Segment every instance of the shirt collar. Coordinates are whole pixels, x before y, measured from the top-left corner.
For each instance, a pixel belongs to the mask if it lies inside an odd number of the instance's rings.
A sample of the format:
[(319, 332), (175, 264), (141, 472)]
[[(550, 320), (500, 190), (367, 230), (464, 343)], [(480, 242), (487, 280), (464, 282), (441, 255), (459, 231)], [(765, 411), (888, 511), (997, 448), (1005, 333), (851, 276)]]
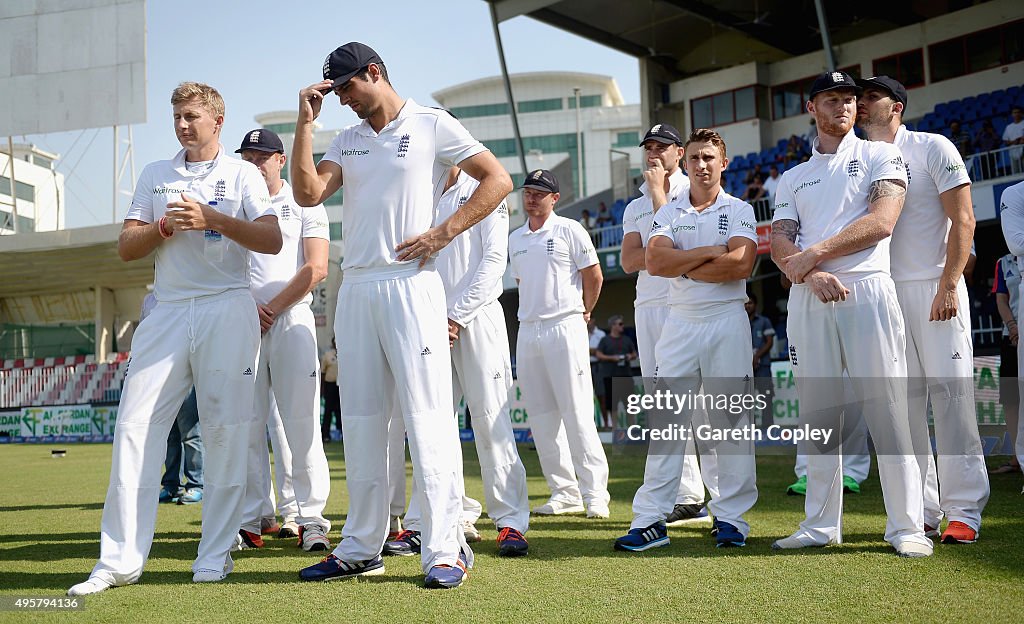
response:
[(828, 159), (851, 148), (859, 140), (857, 137), (852, 127), (851, 129), (844, 137), (840, 143), (835, 154), (829, 154), (821, 153), (818, 148), (820, 143), (819, 137), (815, 137), (812, 143), (812, 158), (821, 158)]
[[(188, 171), (186, 164), (186, 151), (183, 147), (174, 158), (172, 161), (173, 168), (181, 175), (186, 176), (193, 177), (197, 175)], [(218, 152), (213, 161), (214, 164), (208, 172), (213, 170), (219, 163), (219, 161), (224, 153), (224, 148), (222, 144), (219, 147)], [(197, 174), (201, 176), (206, 174)]]
[(524, 235), (537, 235), (551, 230), (556, 219), (557, 216), (553, 211), (542, 226), (536, 230), (530, 230), (529, 217), (524, 225)]
[(399, 111), (395, 119), (390, 122), (382, 129), (380, 133), (375, 132), (370, 124), (368, 119), (364, 119), (356, 128), (356, 132), (367, 137), (376, 137), (385, 132), (394, 124), (410, 115), (414, 109), (419, 107), (412, 98), (408, 98)]
[(908, 132), (905, 125), (901, 124), (899, 128), (897, 129), (894, 140), (894, 144), (902, 144), (905, 140), (909, 138), (907, 132)]
[(714, 203), (701, 211), (697, 211), (692, 205), (689, 198), (689, 194), (680, 196), (674, 205), (680, 213), (697, 215), (706, 214), (718, 211), (728, 206), (734, 198), (721, 188)]

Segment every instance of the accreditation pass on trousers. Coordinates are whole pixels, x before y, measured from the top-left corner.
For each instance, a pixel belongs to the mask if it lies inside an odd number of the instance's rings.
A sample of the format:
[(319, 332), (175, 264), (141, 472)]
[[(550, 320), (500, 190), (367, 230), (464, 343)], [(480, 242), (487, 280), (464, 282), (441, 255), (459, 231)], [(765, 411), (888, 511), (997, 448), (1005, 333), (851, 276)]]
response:
[[(930, 552), (931, 542), (923, 533), (923, 497), (921, 480), (911, 442), (905, 387), (898, 383), (906, 378), (905, 341), (902, 317), (890, 273), (890, 237), (862, 250), (819, 263), (818, 268), (835, 276), (850, 292), (846, 300), (822, 304), (806, 284), (793, 285), (787, 326), (791, 360), (802, 413), (834, 414), (838, 397), (842, 397), (844, 368), (853, 380), (893, 380), (877, 390), (886, 392), (886, 400), (864, 404), (863, 414), (873, 441), (887, 446), (878, 456), (878, 468), (888, 519), (884, 539), (899, 551), (905, 542)], [(776, 193), (774, 223), (787, 219), (797, 223), (796, 245), (802, 249), (838, 234), (869, 212), (869, 190), (875, 181), (892, 180), (906, 184), (906, 174), (901, 155), (895, 145), (861, 140), (851, 130), (843, 137), (835, 154), (820, 153), (816, 139), (810, 160), (784, 173)], [(841, 543), (842, 489), (841, 455), (809, 450), (807, 476), (806, 517), (795, 534), (772, 545), (780, 549)], [(831, 420), (821, 426), (836, 426)]]
[[(310, 308), (312, 293), (306, 293), (299, 302), (277, 314), (271, 327), (262, 337), (258, 365), (256, 371), (255, 421), (250, 433), (247, 491), (242, 529), (259, 536), (261, 519), (267, 513), (265, 500), (270, 496), (269, 460), (266, 441), (268, 421), (273, 429), (276, 480), (284, 503), (294, 507), (292, 520), (301, 527), (318, 524), (326, 534), (332, 525), (323, 515), (330, 489), (329, 471), (320, 436), (320, 396), (319, 363), (313, 314)], [(329, 228), (325, 209), (322, 204), (311, 207), (298, 206), (293, 198), (291, 186), (285, 181), (271, 200), (277, 214), (283, 242), (282, 250), (277, 255), (251, 254), (251, 290), (256, 303), (267, 304), (283, 291), (306, 261), (303, 239), (314, 238), (329, 241)], [(279, 417), (274, 417), (270, 401), (275, 401)]]
[[(120, 402), (114, 438), (110, 483), (101, 520), (100, 557), (89, 580), (107, 586), (125, 585), (139, 581), (153, 540), (158, 505), (157, 496), (168, 434), (179, 408), (194, 383), (196, 389), (202, 435), (206, 451), (202, 535), (193, 569), (225, 574), (233, 567), (229, 553), (240, 525), (246, 477), (246, 449), (252, 417), (255, 365), (260, 333), (255, 304), (249, 292), (248, 251), (228, 238), (197, 231), (179, 231), (156, 247), (154, 292), (159, 304), (137, 328)], [(222, 148), (214, 160), (199, 168), (185, 162), (184, 149), (174, 159), (150, 163), (142, 172), (126, 219), (155, 224), (167, 205), (184, 194), (229, 216), (250, 221), (274, 214), (264, 180), (252, 164), (225, 156)]]
[[(948, 321), (929, 321), (932, 303), (939, 288), (947, 257), (947, 241), (951, 225), (939, 195), (971, 182), (960, 154), (950, 140), (938, 134), (909, 131), (902, 125), (897, 129), (894, 144), (902, 154), (909, 182), (903, 208), (891, 238), (891, 271), (906, 329), (908, 378), (911, 386), (908, 403), (915, 448), (919, 450), (919, 463), (924, 485), (924, 524), (938, 530), (944, 514), (952, 522), (963, 522), (977, 534), (980, 530), (982, 511), (989, 497), (989, 482), (977, 423), (973, 379), (973, 345), (968, 292), (963, 276), (958, 276), (957, 290), (960, 312)], [(927, 423), (929, 401), (934, 422), (937, 458), (932, 455)]]

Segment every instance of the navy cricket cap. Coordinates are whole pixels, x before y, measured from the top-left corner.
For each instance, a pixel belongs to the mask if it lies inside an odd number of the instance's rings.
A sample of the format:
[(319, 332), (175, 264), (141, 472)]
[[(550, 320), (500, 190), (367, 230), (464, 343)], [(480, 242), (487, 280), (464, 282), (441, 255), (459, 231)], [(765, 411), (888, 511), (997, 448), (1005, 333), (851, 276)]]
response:
[(639, 146), (642, 148), (647, 141), (652, 140), (666, 144), (670, 144), (683, 145), (683, 140), (678, 130), (673, 126), (669, 124), (663, 124), (659, 123), (651, 127), (645, 135)]
[(323, 79), (332, 81), (332, 88), (339, 86), (350, 80), (362, 69), (373, 63), (382, 65), (383, 61), (375, 51), (367, 45), (357, 42), (350, 42), (339, 47), (329, 54), (323, 64)]
[(908, 103), (908, 98), (906, 89), (900, 82), (888, 76), (881, 75), (864, 79), (856, 79), (857, 85), (863, 89), (871, 87), (884, 91), (890, 94), (893, 99), (903, 104), (905, 114)]
[(818, 93), (836, 89), (850, 89), (859, 95), (861, 91), (854, 79), (847, 73), (839, 71), (821, 73), (811, 85), (808, 96), (808, 100), (812, 100)]
[(527, 175), (521, 188), (528, 188), (553, 193), (559, 193), (559, 185), (556, 177), (548, 170), (541, 169), (533, 171)]
[(240, 147), (234, 153), (241, 153), (245, 150), (251, 149), (265, 152), (280, 153), (284, 153), (284, 149), (283, 142), (277, 134), (270, 130), (264, 128), (260, 128), (249, 131), (243, 139)]

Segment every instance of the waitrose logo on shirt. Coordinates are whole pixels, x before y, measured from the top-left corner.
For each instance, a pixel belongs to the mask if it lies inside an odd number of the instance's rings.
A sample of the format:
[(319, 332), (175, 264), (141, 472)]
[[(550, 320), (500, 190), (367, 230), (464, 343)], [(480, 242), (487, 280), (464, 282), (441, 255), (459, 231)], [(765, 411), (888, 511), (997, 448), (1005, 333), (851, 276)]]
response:
[(340, 151), (342, 156), (361, 156), (369, 154), (369, 149), (344, 149)]

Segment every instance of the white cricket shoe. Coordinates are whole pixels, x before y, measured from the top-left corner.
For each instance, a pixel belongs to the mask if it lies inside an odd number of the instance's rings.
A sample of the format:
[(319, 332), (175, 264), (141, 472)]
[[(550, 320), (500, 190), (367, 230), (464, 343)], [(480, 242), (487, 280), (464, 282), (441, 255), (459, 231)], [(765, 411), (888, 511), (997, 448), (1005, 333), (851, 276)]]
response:
[(824, 547), (836, 543), (831, 541), (824, 543), (815, 542), (808, 536), (801, 531), (788, 537), (777, 540), (771, 544), (771, 550), (784, 550), (808, 548), (819, 547)]
[(72, 586), (67, 592), (67, 596), (83, 596), (98, 593), (104, 591), (112, 586), (108, 583), (96, 577), (90, 577), (85, 581)]
[(299, 528), (299, 544), (304, 551), (325, 551), (330, 550), (330, 542), (326, 535), (326, 532), (323, 526), (316, 524), (308, 524)]
[(608, 506), (603, 504), (591, 504), (587, 510), (586, 515), (587, 518), (602, 519), (609, 519), (610, 513)]
[(933, 547), (930, 543), (926, 545), (915, 542), (905, 541), (894, 547), (898, 556), (906, 558), (919, 558), (928, 557), (933, 554)]
[(548, 502), (532, 509), (532, 513), (536, 515), (558, 515), (574, 513), (583, 513), (585, 510), (581, 502), (566, 502), (555, 500), (549, 500)]
[(461, 526), (467, 543), (476, 543), (482, 541), (482, 535), (472, 522), (465, 520), (461, 520)]
[(218, 582), (225, 579), (234, 569), (233, 561), (229, 553), (224, 567), (221, 571), (206, 569), (199, 569), (194, 571), (193, 580), (194, 583), (205, 583)]

